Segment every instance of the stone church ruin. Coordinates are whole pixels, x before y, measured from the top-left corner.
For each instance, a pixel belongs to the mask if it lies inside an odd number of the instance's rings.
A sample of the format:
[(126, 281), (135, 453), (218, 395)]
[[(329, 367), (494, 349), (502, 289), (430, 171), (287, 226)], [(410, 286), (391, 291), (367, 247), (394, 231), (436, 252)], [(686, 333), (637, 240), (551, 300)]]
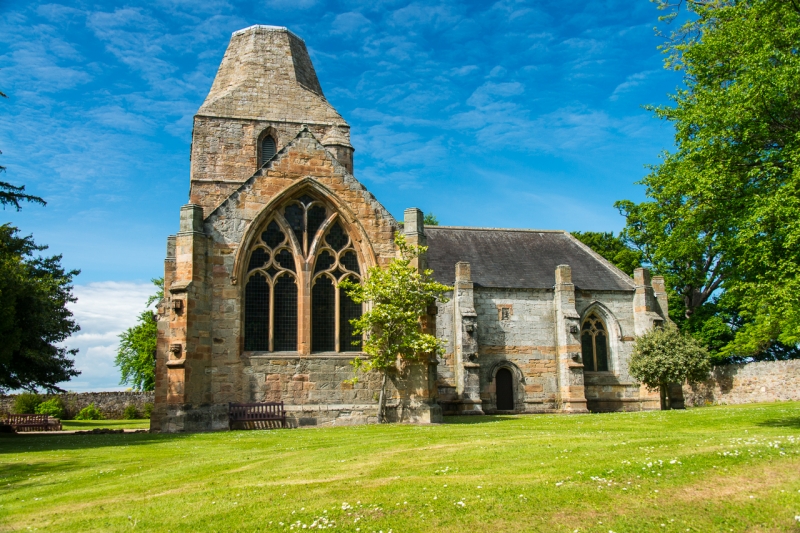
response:
[(174, 432), (228, 429), (228, 402), (283, 401), (290, 426), (376, 422), (379, 376), (367, 377), (354, 384), (346, 382), (353, 375), (349, 361), (359, 356), (359, 342), (349, 321), (363, 312), (338, 286), (343, 279), (360, 280), (370, 266), (387, 264), (395, 255), (394, 234), (403, 231), (408, 241), (429, 246), (425, 261), (437, 280), (454, 287), (450, 301), (431, 306), (422, 324), (446, 342), (445, 353), (405, 367), (391, 377), (386, 417), (403, 422), (439, 422), (445, 414), (534, 413), (659, 409), (659, 399), (629, 377), (628, 361), (635, 337), (664, 321), (668, 311), (664, 281), (639, 268), (632, 279), (565, 231), (425, 226), (420, 209), (407, 209), (401, 225), (355, 177), (349, 125), (325, 98), (303, 41), (283, 27), (253, 26), (234, 33), (209, 93), (195, 117), (192, 137), (189, 203), (181, 208), (179, 231), (167, 239), (164, 298), (160, 304), (153, 431)]

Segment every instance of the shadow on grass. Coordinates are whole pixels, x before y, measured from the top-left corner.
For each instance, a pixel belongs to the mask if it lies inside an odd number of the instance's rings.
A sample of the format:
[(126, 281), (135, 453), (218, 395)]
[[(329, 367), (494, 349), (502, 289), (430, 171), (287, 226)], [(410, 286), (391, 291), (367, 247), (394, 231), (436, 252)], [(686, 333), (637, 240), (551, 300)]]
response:
[(515, 415), (466, 415), (460, 416), (452, 415), (444, 416), (444, 424), (480, 424), (494, 422), (506, 422), (516, 420), (519, 418)]
[(758, 426), (767, 427), (784, 427), (789, 428), (800, 429), (800, 417), (786, 417), (784, 418), (769, 419), (757, 423)]
[(5, 454), (32, 452), (43, 452), (59, 450), (88, 449), (106, 447), (143, 445), (184, 439), (192, 434), (186, 433), (159, 434), (141, 433), (103, 434), (92, 434), (84, 435), (35, 433), (10, 434), (3, 434), (0, 438), (0, 457)]
[[(53, 483), (60, 482), (55, 480), (53, 474), (68, 473), (82, 467), (76, 461), (61, 461), (57, 462), (31, 459), (31, 461), (21, 461), (13, 463), (4, 463), (2, 466), (2, 474), (0, 474), (0, 495), (5, 495), (8, 491), (12, 490), (18, 485), (30, 481), (33, 477), (37, 487), (43, 487)], [(45, 479), (35, 479), (40, 476), (49, 476)]]

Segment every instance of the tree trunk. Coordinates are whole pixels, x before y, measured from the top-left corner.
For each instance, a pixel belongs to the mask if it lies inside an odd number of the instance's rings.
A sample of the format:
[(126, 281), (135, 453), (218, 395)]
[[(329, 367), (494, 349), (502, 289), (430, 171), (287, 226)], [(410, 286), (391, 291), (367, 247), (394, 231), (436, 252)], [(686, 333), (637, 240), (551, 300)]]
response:
[(382, 381), (379, 398), (378, 415), (378, 423), (382, 423), (385, 421), (384, 418), (385, 391), (387, 379), (387, 374), (385, 371), (383, 374)]

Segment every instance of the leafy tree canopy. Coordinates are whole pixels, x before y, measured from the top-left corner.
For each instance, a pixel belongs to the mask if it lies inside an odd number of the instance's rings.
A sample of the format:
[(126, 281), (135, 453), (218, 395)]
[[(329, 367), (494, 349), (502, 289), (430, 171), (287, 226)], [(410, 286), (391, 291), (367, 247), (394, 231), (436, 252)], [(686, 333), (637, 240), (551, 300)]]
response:
[[(157, 322), (156, 315), (148, 309), (141, 312), (137, 320), (137, 324), (128, 329), (120, 335), (120, 342), (115, 362), (121, 373), (120, 385), (129, 384), (134, 390), (151, 391), (155, 389), (155, 369), (157, 338)], [(157, 288), (156, 293), (148, 298), (146, 306), (148, 307), (163, 298), (164, 278), (159, 278), (151, 280)]]
[(425, 253), (427, 247), (408, 244), (403, 234), (398, 233), (394, 241), (400, 252), (400, 257), (393, 259), (385, 269), (375, 265), (369, 269), (364, 281), (360, 284), (348, 280), (340, 284), (356, 303), (370, 302), (370, 309), (359, 318), (351, 320), (356, 333), (366, 336), (363, 349), (367, 359), (357, 358), (351, 362), (356, 372), (376, 371), (382, 374), (382, 383), (379, 404), (379, 418), (382, 422), (387, 375), (398, 367), (396, 363), (417, 360), (421, 356), (442, 351), (442, 342), (433, 335), (422, 331), (420, 318), (427, 314), (427, 307), (437, 299), (447, 301), (443, 294), (453, 289), (432, 280), (432, 270), (420, 271), (414, 264), (420, 255)]
[[(676, 125), (675, 152), (662, 154), (662, 160), (641, 183), (647, 187), (648, 200), (638, 205), (626, 200), (616, 204), (628, 220), (623, 235), (665, 279), (683, 304), (684, 317), (689, 321), (698, 310), (724, 294), (726, 306), (735, 310), (736, 319), (728, 323), (732, 337), (719, 350), (723, 355), (740, 357), (760, 354), (778, 342), (790, 347), (800, 343), (800, 200), (800, 49), (800, 3), (781, 0), (688, 0), (690, 19), (671, 35), (662, 49), (666, 56), (665, 67), (681, 72), (685, 86), (672, 95), (673, 105), (650, 108), (657, 116)], [(657, 2), (663, 10), (675, 7), (666, 1)]]
[(631, 375), (651, 390), (659, 390), (662, 401), (662, 409), (670, 409), (669, 391), (669, 385), (674, 383), (681, 384), (685, 381), (694, 382), (705, 380), (709, 376), (710, 364), (708, 352), (698, 341), (691, 336), (680, 332), (672, 326), (656, 328), (637, 338), (630, 361), (629, 370)]
[(423, 220), (423, 224), (426, 225), (437, 226), (439, 225), (439, 221), (437, 217), (432, 212), (428, 212), (430, 213), (425, 214)]
[(80, 328), (73, 319), (67, 304), (76, 300), (72, 294), (72, 282), (79, 270), (65, 271), (61, 265), (61, 256), (40, 257), (33, 254), (48, 248), (35, 244), (31, 236), (19, 237), (17, 228), (8, 224), (0, 225), (0, 340), (0, 391), (15, 389), (62, 391), (56, 384), (68, 380), (80, 373), (73, 368), (76, 350), (57, 346)]
[(633, 247), (629, 246), (622, 236), (615, 236), (613, 232), (577, 232), (570, 232), (576, 238), (630, 276), (633, 276), (634, 270), (642, 265), (642, 255), (641, 251)]

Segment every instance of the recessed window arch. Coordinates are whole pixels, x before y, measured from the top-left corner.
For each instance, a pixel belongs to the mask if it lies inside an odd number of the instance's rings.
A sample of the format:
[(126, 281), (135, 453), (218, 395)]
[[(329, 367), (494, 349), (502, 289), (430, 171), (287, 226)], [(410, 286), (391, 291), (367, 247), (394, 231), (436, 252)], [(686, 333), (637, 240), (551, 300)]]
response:
[(362, 305), (354, 302), (339, 285), (344, 279), (360, 281), (363, 268), (356, 248), (337, 212), (312, 194), (303, 194), (285, 203), (264, 225), (249, 252), (244, 297), (244, 348), (249, 351), (297, 351), (300, 342), (308, 342), (312, 352), (359, 352), (362, 348), (361, 337), (354, 334), (350, 320), (361, 317)]
[(605, 322), (599, 317), (597, 313), (592, 312), (585, 318), (581, 331), (581, 337), (582, 355), (585, 371), (609, 371), (610, 367), (609, 341), (608, 332)]
[(263, 166), (267, 162), (274, 157), (277, 152), (277, 144), (275, 139), (270, 133), (264, 135), (260, 142), (260, 157), (259, 166)]

